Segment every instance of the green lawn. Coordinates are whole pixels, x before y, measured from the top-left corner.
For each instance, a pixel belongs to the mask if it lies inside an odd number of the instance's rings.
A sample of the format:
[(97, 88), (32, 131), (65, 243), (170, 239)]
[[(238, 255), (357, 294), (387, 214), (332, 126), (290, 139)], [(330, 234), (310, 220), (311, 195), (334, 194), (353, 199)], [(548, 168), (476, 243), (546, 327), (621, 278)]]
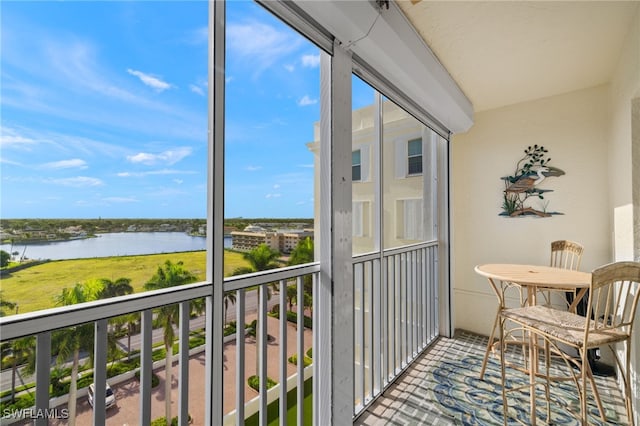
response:
[[(303, 425), (312, 425), (312, 420), (313, 400), (312, 395), (313, 389), (312, 378), (308, 378), (304, 383), (303, 418)], [(295, 425), (297, 421), (297, 390), (294, 389), (287, 392), (287, 424)], [(268, 426), (279, 426), (279, 398), (267, 406), (267, 420)], [(245, 420), (245, 426), (256, 426), (259, 422), (259, 413), (256, 413)]]
[[(53, 261), (21, 270), (13, 273), (9, 276), (1, 279), (0, 283), (3, 299), (18, 304), (20, 313), (24, 313), (54, 307), (54, 297), (60, 293), (62, 289), (90, 279), (103, 278), (114, 280), (121, 278), (129, 278), (135, 292), (141, 292), (145, 283), (153, 276), (159, 266), (167, 260), (174, 262), (182, 261), (187, 269), (196, 275), (199, 280), (204, 280), (206, 272), (206, 260), (204, 251), (149, 255), (67, 260)], [(225, 276), (229, 276), (232, 271), (241, 266), (249, 266), (240, 253), (225, 250), (224, 267)]]

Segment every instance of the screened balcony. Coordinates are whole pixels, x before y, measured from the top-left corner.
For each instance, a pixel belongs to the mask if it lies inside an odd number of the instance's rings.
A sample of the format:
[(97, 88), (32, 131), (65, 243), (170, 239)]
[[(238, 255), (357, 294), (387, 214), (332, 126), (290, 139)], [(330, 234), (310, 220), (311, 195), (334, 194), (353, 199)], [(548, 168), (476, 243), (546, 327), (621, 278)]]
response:
[[(78, 380), (92, 372), (96, 390), (92, 409), (85, 398), (86, 387), (78, 386), (76, 424), (149, 424), (169, 411), (182, 424), (269, 424), (275, 417), (280, 424), (359, 424), (434, 421), (456, 424), (473, 403), (457, 409), (424, 399), (434, 397), (433, 358), (456, 367), (472, 362), (490, 328), (496, 301), (485, 282), (473, 273), (474, 264), (496, 261), (547, 264), (547, 242), (559, 238), (579, 239), (586, 245), (585, 271), (609, 261), (638, 256), (637, 135), (640, 16), (635, 2), (558, 5), (542, 2), (533, 7), (484, 3), (476, 7), (426, 2), (326, 2), (258, 2), (259, 9), (309, 43), (319, 60), (314, 92), (297, 105), (317, 101), (318, 113), (303, 120), (311, 136), (296, 134), (296, 142), (313, 156), (314, 263), (232, 277), (225, 276), (223, 238), (225, 190), (234, 177), (229, 155), (237, 124), (226, 121), (230, 110), (238, 108), (227, 65), (247, 58), (228, 53), (233, 40), (226, 26), (231, 2), (208, 2), (208, 59), (207, 104), (206, 179), (207, 239), (205, 280), (182, 286), (0, 318), (2, 344), (32, 335), (36, 351), (32, 408), (5, 416), (34, 419), (37, 424), (67, 424), (66, 397), (51, 398), (50, 383), (58, 378), (54, 332), (87, 324), (93, 335), (93, 358)], [(511, 219), (498, 217), (502, 174), (509, 173), (523, 148), (543, 141), (567, 173), (550, 198), (564, 214), (552, 219)], [(138, 366), (115, 381), (109, 374), (110, 319), (131, 313), (141, 316)], [(171, 398), (166, 398), (164, 358), (154, 343), (155, 311), (164, 306), (178, 306), (180, 318), (172, 351)], [(608, 406), (617, 422), (626, 425), (616, 381), (601, 380)], [(117, 408), (104, 409), (106, 381), (116, 390)], [(191, 317), (191, 303), (203, 300), (206, 308), (196, 319)], [(313, 303), (299, 306), (305, 286), (312, 287)], [(232, 337), (222, 335), (231, 321), (241, 325)], [(190, 348), (190, 328), (197, 328), (198, 345)], [(296, 312), (294, 322), (272, 313)], [(638, 369), (638, 342), (635, 338), (634, 371)], [(246, 383), (255, 374), (256, 390)], [(495, 408), (490, 421), (501, 423)], [(639, 390), (634, 386), (636, 418)], [(541, 31), (553, 22), (556, 31)], [(230, 293), (236, 302), (225, 307)], [(251, 86), (250, 77), (237, 86)], [(290, 145), (280, 148), (283, 157)]]

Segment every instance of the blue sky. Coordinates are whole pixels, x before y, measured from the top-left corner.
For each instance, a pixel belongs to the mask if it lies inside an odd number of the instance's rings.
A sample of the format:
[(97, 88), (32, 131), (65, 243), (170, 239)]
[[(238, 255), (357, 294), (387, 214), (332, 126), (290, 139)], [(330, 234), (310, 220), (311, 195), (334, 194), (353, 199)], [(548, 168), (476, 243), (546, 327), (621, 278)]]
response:
[[(0, 215), (4, 218), (40, 217), (59, 218), (138, 217), (186, 218), (206, 216), (207, 97), (207, 1), (181, 2), (1, 2), (1, 101), (0, 120), (1, 198)], [(319, 119), (319, 49), (251, 1), (230, 1), (227, 10), (226, 138), (225, 217), (313, 217), (313, 155), (304, 144), (313, 140), (313, 123)]]

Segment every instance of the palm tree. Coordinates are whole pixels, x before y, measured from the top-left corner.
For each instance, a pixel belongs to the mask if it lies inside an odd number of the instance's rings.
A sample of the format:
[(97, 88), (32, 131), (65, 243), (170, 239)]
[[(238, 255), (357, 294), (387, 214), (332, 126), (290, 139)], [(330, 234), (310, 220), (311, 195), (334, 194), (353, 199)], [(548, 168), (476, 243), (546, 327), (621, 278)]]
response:
[(99, 280), (102, 285), (102, 290), (99, 291), (98, 298), (101, 299), (105, 299), (107, 298), (131, 294), (135, 291), (131, 285), (131, 279), (127, 278), (118, 278), (115, 282), (108, 279), (103, 278)]
[[(171, 384), (172, 380), (171, 369), (172, 349), (175, 336), (174, 326), (178, 324), (179, 316), (179, 305), (175, 304), (161, 307), (157, 311), (157, 320), (162, 325), (164, 333), (165, 359), (165, 417), (167, 422), (167, 426), (170, 426), (171, 418)], [(196, 281), (197, 277), (189, 271), (185, 269), (181, 261), (175, 264), (168, 259), (163, 266), (159, 266), (155, 274), (144, 286), (145, 290), (157, 290), (191, 283)]]
[(130, 361), (131, 357), (131, 338), (132, 334), (136, 332), (136, 326), (140, 321), (140, 312), (135, 312), (116, 317), (111, 320), (117, 330), (121, 327), (125, 325), (127, 334), (127, 360)]
[[(60, 330), (60, 336), (59, 351), (57, 359), (59, 364), (65, 362), (72, 355), (72, 366), (70, 382), (68, 407), (69, 411), (68, 425), (75, 426), (77, 391), (77, 382), (79, 366), (79, 355), (81, 350), (91, 347), (93, 340), (93, 333), (94, 329), (92, 324), (83, 324), (68, 329)], [(96, 300), (101, 288), (96, 282), (88, 282), (83, 284), (78, 283), (70, 289), (64, 288), (61, 293), (55, 299), (56, 305), (61, 306), (65, 306), (89, 301)]]
[(277, 250), (274, 250), (265, 244), (260, 244), (260, 245), (248, 252), (243, 254), (243, 258), (248, 261), (253, 272), (279, 268), (279, 264), (275, 261), (279, 258), (280, 254)]
[[(101, 287), (97, 295), (98, 299), (104, 299), (131, 294), (135, 291), (131, 285), (131, 279), (121, 277), (114, 281), (105, 278), (99, 279), (97, 285)], [(133, 313), (109, 319), (109, 323), (115, 327), (116, 331), (120, 329), (123, 325), (127, 325), (128, 344), (127, 348), (129, 360), (130, 356), (130, 341), (132, 325), (128, 322), (135, 322), (139, 320), (139, 313)], [(110, 333), (108, 343), (109, 347), (109, 351), (114, 357), (113, 362), (117, 356), (117, 338)]]
[[(243, 257), (250, 265), (237, 268), (232, 272), (231, 276), (236, 276), (261, 271), (279, 268), (280, 266), (277, 261), (280, 257), (280, 253), (263, 243), (248, 252), (244, 253)], [(267, 287), (267, 298), (271, 299), (271, 288)], [(274, 287), (276, 283), (272, 283), (271, 286)]]
[[(294, 265), (314, 262), (314, 246), (313, 241), (309, 236), (303, 240), (301, 240), (291, 254), (288, 265)], [(304, 311), (304, 307), (308, 307), (311, 314), (312, 306), (312, 295), (313, 291), (312, 287), (312, 279), (311, 275), (305, 275), (303, 279), (304, 296), (302, 313)], [(300, 306), (300, 301), (296, 301), (297, 305)], [(297, 297), (297, 295), (293, 297)]]
[(229, 304), (235, 305), (236, 301), (236, 295), (234, 291), (228, 291), (224, 293), (224, 315), (225, 321), (224, 325), (226, 326), (228, 322), (227, 317), (227, 312)]
[[(280, 253), (276, 250), (274, 250), (265, 244), (261, 244), (248, 252), (243, 254), (243, 258), (250, 263), (250, 267), (240, 267), (233, 271), (232, 275), (242, 275), (248, 273), (279, 268), (281, 266), (275, 261), (280, 257)], [(255, 325), (256, 352), (260, 346), (260, 334), (257, 332), (258, 328), (258, 321), (256, 318)], [(256, 376), (259, 376), (259, 360), (256, 353)], [(271, 299), (271, 289), (267, 286), (267, 299)], [(243, 326), (242, 324), (238, 324), (235, 326)], [(275, 282), (270, 285), (274, 286)]]
[(12, 369), (11, 390), (11, 402), (15, 402), (16, 384), (16, 374), (20, 377), (22, 383), (22, 378), (19, 374), (18, 370), (21, 365), (26, 364), (25, 370), (30, 370), (29, 367), (31, 365), (35, 367), (35, 336), (27, 336), (7, 343), (2, 345), (1, 351), (3, 356), (2, 361), (5, 363), (10, 364)]

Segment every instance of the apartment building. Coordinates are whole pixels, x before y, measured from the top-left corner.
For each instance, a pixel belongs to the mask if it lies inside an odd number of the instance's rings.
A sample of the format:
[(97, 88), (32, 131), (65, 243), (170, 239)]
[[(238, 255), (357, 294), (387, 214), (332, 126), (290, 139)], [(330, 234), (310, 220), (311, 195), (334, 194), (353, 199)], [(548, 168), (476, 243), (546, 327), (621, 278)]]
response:
[(313, 238), (313, 230), (297, 230), (269, 231), (263, 228), (255, 226), (250, 226), (241, 231), (235, 231), (231, 232), (232, 242), (232, 248), (236, 250), (247, 251), (254, 249), (261, 244), (265, 244), (271, 248), (285, 254), (293, 251), (300, 241), (308, 237)]

